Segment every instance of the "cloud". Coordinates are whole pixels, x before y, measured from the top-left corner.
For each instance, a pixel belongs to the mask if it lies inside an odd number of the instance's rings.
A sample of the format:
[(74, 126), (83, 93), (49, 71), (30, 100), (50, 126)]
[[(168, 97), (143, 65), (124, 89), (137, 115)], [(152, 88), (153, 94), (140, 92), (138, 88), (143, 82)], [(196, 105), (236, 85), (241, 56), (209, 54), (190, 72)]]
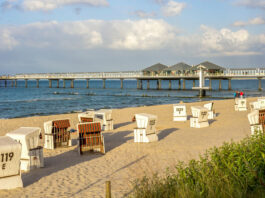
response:
[(156, 13), (154, 12), (150, 12), (150, 13), (140, 10), (138, 10), (132, 13), (132, 14), (138, 17), (143, 18), (151, 18), (156, 16)]
[(238, 0), (236, 3), (236, 5), (244, 6), (250, 8), (254, 8), (265, 9), (265, 0)]
[(260, 25), (265, 24), (265, 19), (261, 17), (257, 17), (255, 18), (254, 18), (244, 22), (245, 21), (237, 21), (233, 23), (234, 26), (241, 27), (251, 25)]
[(10, 31), (6, 29), (0, 29), (0, 48), (1, 52), (3, 50), (11, 50), (18, 45), (18, 41), (12, 36)]
[(43, 11), (47, 11), (54, 10), (54, 9), (68, 5), (78, 5), (82, 4), (83, 5), (99, 7), (102, 6), (107, 6), (110, 4), (106, 1), (108, 0), (22, 0), (21, 2), (17, 0), (5, 0), (1, 5), (2, 8), (6, 9), (17, 8), (30, 11), (37, 11), (39, 10)]
[(166, 51), (183, 56), (192, 56), (196, 57), (203, 56), (225, 56), (265, 54), (265, 34), (254, 35), (250, 34), (247, 30), (243, 29), (236, 31), (226, 28), (217, 29), (203, 25), (202, 24), (200, 33), (182, 33), (175, 27), (163, 20), (153, 19), (141, 19), (139, 20), (114, 20), (110, 21), (98, 20), (91, 20), (67, 22), (60, 22), (54, 21), (33, 23), (25, 25), (6, 27), (0, 27), (0, 45), (1, 50), (12, 50), (37, 49), (61, 51), (91, 50), (104, 51), (108, 50), (113, 51), (131, 51), (131, 53), (142, 51), (142, 53), (153, 51)]
[(178, 2), (171, 0), (166, 4), (166, 5), (162, 7), (162, 11), (163, 15), (168, 17), (169, 16), (174, 16), (179, 15), (186, 6), (186, 5), (187, 4)]

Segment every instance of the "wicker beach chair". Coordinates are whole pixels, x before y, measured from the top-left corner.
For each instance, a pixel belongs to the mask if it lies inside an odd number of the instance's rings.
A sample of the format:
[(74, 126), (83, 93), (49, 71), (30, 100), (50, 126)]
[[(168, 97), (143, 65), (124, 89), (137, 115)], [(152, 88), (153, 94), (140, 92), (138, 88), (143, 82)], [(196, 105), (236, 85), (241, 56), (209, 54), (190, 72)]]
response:
[(78, 139), (78, 150), (80, 155), (84, 153), (82, 152), (89, 151), (98, 151), (104, 154), (105, 154), (105, 149), (104, 138), (101, 132), (101, 125), (99, 122), (95, 122), (93, 123), (83, 123), (77, 124), (78, 134), (79, 138)]
[(45, 137), (45, 141), (44, 148), (49, 149), (53, 149), (59, 147), (65, 146), (69, 146), (70, 134), (70, 133), (68, 130), (69, 126), (70, 128), (70, 123), (69, 119), (64, 119), (66, 120), (57, 120), (49, 121), (44, 123)]

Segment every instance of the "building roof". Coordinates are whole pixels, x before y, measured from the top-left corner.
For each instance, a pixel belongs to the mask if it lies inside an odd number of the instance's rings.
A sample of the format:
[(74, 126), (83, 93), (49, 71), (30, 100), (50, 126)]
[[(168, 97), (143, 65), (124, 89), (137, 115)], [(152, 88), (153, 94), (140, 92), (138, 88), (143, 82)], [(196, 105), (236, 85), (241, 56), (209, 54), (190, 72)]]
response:
[(164, 71), (177, 71), (190, 70), (191, 68), (191, 66), (185, 63), (181, 62), (179, 63), (178, 63), (169, 67), (164, 69)]
[(205, 67), (209, 70), (209, 69), (216, 70), (225, 70), (225, 68), (210, 62), (206, 61), (204, 62), (192, 67), (192, 70), (197, 70), (197, 68), (201, 65)]
[(167, 68), (169, 67), (160, 63), (158, 63), (153, 65), (149, 67), (148, 67), (141, 71), (161, 71), (166, 68)]

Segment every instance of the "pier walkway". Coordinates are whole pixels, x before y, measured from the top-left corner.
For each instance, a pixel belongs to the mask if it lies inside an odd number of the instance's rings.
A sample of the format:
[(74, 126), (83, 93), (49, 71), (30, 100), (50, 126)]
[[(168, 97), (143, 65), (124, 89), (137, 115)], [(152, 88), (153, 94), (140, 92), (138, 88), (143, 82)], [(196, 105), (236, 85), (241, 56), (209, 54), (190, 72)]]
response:
[[(106, 88), (105, 84), (107, 79), (119, 79), (121, 83), (121, 88), (123, 88), (123, 79), (133, 79), (137, 80), (137, 89), (143, 89), (142, 82), (145, 80), (147, 83), (147, 89), (149, 89), (149, 80), (157, 80), (157, 89), (161, 89), (161, 80), (169, 80), (169, 89), (171, 89), (171, 80), (177, 80), (179, 84), (179, 89), (185, 89), (185, 80), (193, 80), (193, 88), (195, 85), (195, 80), (199, 80), (198, 74), (194, 73), (184, 74), (169, 74), (149, 75), (145, 75), (140, 71), (129, 71), (125, 72), (93, 72), (71, 73), (44, 73), (20, 74), (0, 76), (0, 81), (4, 81), (4, 87), (7, 87), (7, 81), (11, 81), (11, 87), (17, 87), (17, 80), (25, 80), (25, 87), (27, 87), (27, 80), (36, 80), (36, 87), (39, 87), (39, 80), (48, 80), (50, 89), (52, 86), (52, 81), (57, 81), (57, 88), (59, 88), (59, 81), (62, 80), (63, 82), (63, 88), (65, 88), (65, 81), (70, 80), (71, 82), (71, 88), (74, 88), (74, 80), (87, 80), (87, 88), (89, 88), (89, 79), (101, 79), (103, 82), (103, 88)], [(228, 83), (228, 90), (232, 90), (231, 80), (238, 79), (258, 79), (258, 90), (262, 90), (261, 84), (261, 80), (265, 77), (265, 68), (253, 68), (249, 69), (227, 69), (222, 73), (216, 73), (214, 74), (206, 73), (204, 78), (209, 80), (209, 88), (212, 89), (212, 80), (219, 80), (219, 89), (222, 89), (222, 81), (227, 79)]]

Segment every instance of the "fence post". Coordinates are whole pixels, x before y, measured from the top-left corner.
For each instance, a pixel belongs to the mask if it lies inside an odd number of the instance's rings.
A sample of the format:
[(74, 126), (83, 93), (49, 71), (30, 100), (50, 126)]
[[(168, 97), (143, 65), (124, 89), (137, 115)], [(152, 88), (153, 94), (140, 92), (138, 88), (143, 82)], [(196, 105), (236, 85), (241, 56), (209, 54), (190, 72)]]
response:
[(111, 182), (110, 181), (106, 181), (105, 183), (106, 187), (106, 198), (111, 198)]

